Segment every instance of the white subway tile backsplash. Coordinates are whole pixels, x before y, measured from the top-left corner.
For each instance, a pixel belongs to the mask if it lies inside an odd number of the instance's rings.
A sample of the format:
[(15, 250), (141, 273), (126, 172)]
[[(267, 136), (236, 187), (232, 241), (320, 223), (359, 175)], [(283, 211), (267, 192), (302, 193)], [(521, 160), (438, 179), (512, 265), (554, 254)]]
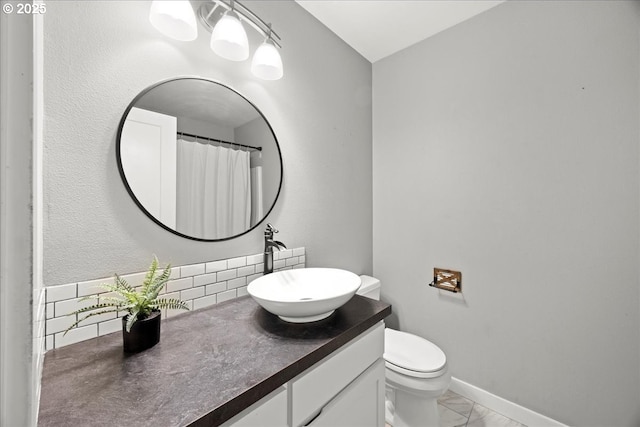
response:
[(252, 265), (257, 264), (263, 262), (263, 258), (264, 254), (260, 253), (262, 254), (258, 254), (247, 256), (247, 265)]
[(194, 299), (193, 302), (193, 309), (195, 310), (217, 304), (217, 297), (214, 293), (213, 295), (206, 296), (201, 298)]
[(46, 327), (45, 331), (46, 335), (54, 334), (56, 333), (65, 331), (69, 327), (76, 321), (76, 316), (61, 316), (63, 317), (58, 317), (51, 319), (46, 320)]
[(78, 291), (78, 297), (81, 297), (93, 295), (100, 293), (105, 292), (105, 290), (99, 286), (105, 284), (114, 284), (114, 278), (104, 278), (95, 280), (80, 282), (77, 287)]
[(163, 299), (180, 299), (180, 292), (178, 291), (175, 292), (163, 295), (162, 298)]
[(206, 263), (206, 273), (210, 273), (225, 270), (227, 269), (227, 260), (222, 260), (218, 261), (215, 261)]
[(97, 295), (99, 296), (98, 301), (99, 303), (103, 303), (107, 301), (103, 299), (110, 298), (114, 298), (123, 299), (119, 295), (113, 292), (107, 292)]
[(199, 276), (194, 276), (194, 287), (206, 285), (214, 283), (217, 281), (217, 273), (207, 273), (209, 274), (197, 275)]
[(247, 266), (246, 257), (236, 257), (238, 258), (233, 258), (228, 260), (227, 263), (227, 268), (229, 269)]
[(49, 319), (54, 317), (55, 316), (54, 311), (54, 303), (47, 303), (45, 307), (46, 319)]
[(237, 294), (235, 288), (231, 290), (225, 291), (217, 294), (217, 302), (219, 303), (236, 298)]
[[(116, 318), (117, 315), (116, 312), (110, 312), (97, 315), (93, 315), (80, 323), (79, 326), (87, 325), (97, 323), (108, 321)], [(79, 318), (83, 318), (87, 313), (78, 314)]]
[(217, 273), (217, 277), (218, 281), (223, 281), (235, 278), (237, 277), (237, 272), (236, 268), (231, 270), (227, 270), (221, 271)]
[(205, 273), (205, 263), (201, 263), (199, 264), (194, 264), (185, 266), (181, 266), (181, 274), (183, 277), (200, 275)]
[(47, 288), (46, 293), (46, 301), (47, 303), (59, 301), (67, 299), (75, 298), (77, 292), (76, 285), (74, 282), (73, 284), (61, 285)]
[(206, 295), (210, 295), (218, 293), (227, 290), (227, 283), (226, 281), (224, 282), (220, 282), (206, 286)]
[(287, 249), (276, 252), (278, 253), (278, 259), (280, 260), (289, 258), (293, 256), (293, 251), (290, 249)]
[(69, 300), (59, 301), (54, 303), (55, 307), (55, 312), (61, 315), (65, 315), (72, 312), (82, 308), (88, 307), (96, 303), (96, 301), (91, 299), (82, 301), (79, 299), (71, 299)]
[(193, 286), (193, 277), (185, 277), (180, 279), (168, 281), (166, 287), (168, 292), (173, 292), (190, 288)]
[(191, 300), (197, 298), (203, 297), (205, 294), (205, 288), (204, 286), (201, 286), (197, 287), (186, 290), (180, 292), (180, 299), (184, 301)]
[[(133, 273), (120, 276), (122, 280), (123, 278), (131, 287), (139, 287), (143, 285), (146, 276), (146, 272), (141, 272), (139, 273)], [(158, 276), (163, 271), (163, 267), (158, 266)], [(113, 279), (108, 282), (113, 283), (114, 281)]]
[(119, 317), (114, 319), (98, 323), (98, 336), (102, 336), (110, 333), (117, 332), (122, 330), (122, 319), (123, 318)]
[(237, 275), (238, 277), (242, 277), (251, 275), (255, 273), (255, 267), (254, 265), (250, 265), (250, 266), (238, 268), (237, 271)]
[(56, 333), (54, 337), (54, 344), (56, 348), (72, 344), (78, 342), (97, 337), (98, 327), (97, 323), (90, 325), (77, 328), (71, 330), (65, 335), (62, 333)]
[(246, 277), (241, 277), (239, 278), (233, 279), (228, 281), (227, 284), (227, 288), (230, 289), (234, 289), (242, 286), (246, 286), (247, 282)]
[[(174, 298), (184, 300), (191, 309), (203, 308), (238, 297), (247, 295), (247, 284), (263, 275), (263, 253), (183, 266), (176, 266), (171, 269), (171, 279), (162, 291), (162, 298)], [(47, 318), (43, 323), (45, 330), (45, 345), (48, 350), (110, 333), (119, 332), (122, 328), (121, 317), (127, 312), (107, 313), (93, 316), (82, 322), (63, 337), (64, 330), (74, 323), (78, 316), (66, 316), (74, 310), (97, 303), (94, 299), (79, 301), (83, 297), (99, 294), (101, 302), (103, 297), (116, 295), (103, 289), (98, 285), (114, 283), (114, 277), (93, 279), (46, 288), (46, 303), (43, 315)], [(296, 248), (274, 253), (274, 270), (305, 267), (305, 248)], [(132, 286), (140, 289), (147, 272), (140, 272), (121, 276)], [(187, 312), (183, 310), (164, 309), (163, 313), (164, 319)], [(80, 318), (90, 313), (82, 313)]]

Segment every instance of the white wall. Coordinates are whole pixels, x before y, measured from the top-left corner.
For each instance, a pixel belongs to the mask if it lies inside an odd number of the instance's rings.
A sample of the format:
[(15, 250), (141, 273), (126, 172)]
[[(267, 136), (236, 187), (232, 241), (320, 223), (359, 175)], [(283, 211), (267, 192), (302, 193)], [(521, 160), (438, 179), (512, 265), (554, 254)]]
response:
[(41, 52), (41, 33), (40, 20), (31, 16), (6, 13), (4, 7), (0, 19), (0, 426), (7, 427), (33, 424), (37, 413), (40, 375), (44, 351), (44, 294), (41, 277), (41, 245), (39, 229), (41, 225), (41, 182), (37, 175), (40, 167), (41, 141), (41, 121), (36, 117), (42, 104), (40, 71), (38, 59)]
[[(392, 303), (401, 328), (429, 338), (444, 349), (455, 377), (572, 426), (636, 426), (640, 424), (639, 245), (640, 2), (594, 1), (510, 1), (373, 65), (374, 119), (374, 274), (383, 281), (382, 297)], [(463, 294), (458, 296), (428, 287), (434, 266), (462, 270)]]
[[(45, 285), (50, 285), (144, 270), (154, 252), (161, 261), (179, 265), (260, 252), (264, 243), (262, 227), (232, 241), (214, 243), (194, 242), (171, 234), (150, 221), (130, 199), (119, 176), (115, 158), (115, 141), (119, 119), (130, 101), (147, 86), (170, 77), (195, 75), (210, 78), (231, 86), (252, 101), (268, 118), (280, 143), (284, 162), (284, 182), (279, 201), (267, 220), (281, 230), (277, 238), (291, 247), (306, 246), (307, 266), (340, 266), (361, 274), (372, 271), (371, 86), (371, 65), (292, 1), (250, 2), (246, 3), (281, 35), (285, 78), (269, 83), (252, 77), (248, 63), (239, 64), (219, 58), (209, 49), (209, 34), (202, 27), (196, 42), (175, 42), (159, 34), (148, 21), (149, 2), (69, 1), (48, 3), (44, 22), (45, 40), (45, 227), (44, 231)], [(251, 35), (254, 46), (262, 40)]]

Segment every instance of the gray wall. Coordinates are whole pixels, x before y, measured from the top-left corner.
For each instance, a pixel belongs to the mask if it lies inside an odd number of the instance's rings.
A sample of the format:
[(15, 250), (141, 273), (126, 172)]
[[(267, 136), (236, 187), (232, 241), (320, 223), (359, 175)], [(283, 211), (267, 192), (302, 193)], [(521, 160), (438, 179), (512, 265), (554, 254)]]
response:
[(262, 181), (263, 209), (265, 214), (270, 208), (278, 193), (278, 185), (280, 178), (279, 156), (271, 131), (261, 116), (234, 129), (234, 141), (242, 144), (261, 147), (261, 152), (255, 151), (251, 151), (251, 167), (262, 166)]
[[(372, 252), (371, 65), (292, 1), (247, 2), (250, 7), (273, 26), (283, 39), (284, 79), (274, 82), (263, 82), (251, 76), (249, 62), (238, 64), (217, 57), (209, 48), (209, 35), (202, 27), (195, 42), (177, 42), (164, 37), (151, 26), (148, 19), (150, 2), (67, 1), (48, 3), (45, 19), (45, 177), (44, 282), (49, 285), (144, 270), (154, 252), (163, 261), (176, 265), (260, 252), (263, 244), (263, 227), (237, 239), (220, 243), (193, 242), (168, 233), (149, 220), (130, 199), (119, 176), (115, 158), (115, 140), (119, 119), (132, 98), (147, 86), (173, 76), (198, 75), (225, 83), (249, 98), (268, 118), (280, 143), (284, 161), (284, 182), (280, 200), (267, 220), (282, 231), (277, 237), (291, 247), (306, 246), (307, 266), (335, 266), (361, 273), (372, 272)], [(250, 39), (255, 47), (262, 40), (252, 34)]]
[[(37, 312), (31, 306), (32, 298), (38, 301), (39, 289), (33, 276), (35, 259), (32, 236), (34, 219), (32, 190), (34, 186), (33, 179), (34, 143), (32, 138), (34, 101), (34, 21), (26, 15), (11, 15), (3, 12), (0, 16), (0, 426), (5, 427), (28, 425), (34, 422), (37, 406), (40, 358), (33, 340)], [(36, 283), (35, 290), (31, 280)]]
[[(444, 349), (455, 377), (564, 423), (583, 426), (636, 426), (640, 424), (639, 287), (639, 234), (640, 2), (588, 1), (510, 1), (373, 65), (374, 121), (374, 274), (383, 281), (382, 297), (392, 303), (401, 328), (429, 338)], [(463, 295), (456, 295), (428, 287), (434, 267), (460, 269), (463, 275)]]

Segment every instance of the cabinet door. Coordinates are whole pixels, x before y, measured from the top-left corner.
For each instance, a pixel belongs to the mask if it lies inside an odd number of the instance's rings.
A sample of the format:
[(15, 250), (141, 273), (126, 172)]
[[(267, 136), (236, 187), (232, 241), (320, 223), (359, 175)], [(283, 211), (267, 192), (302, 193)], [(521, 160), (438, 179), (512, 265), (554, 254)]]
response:
[(287, 391), (285, 387), (281, 387), (276, 390), (239, 414), (230, 420), (223, 424), (223, 427), (287, 427)]
[(384, 325), (382, 322), (374, 326), (351, 342), (337, 351), (331, 354), (292, 381), (290, 390), (291, 396), (292, 426), (304, 425), (311, 419), (336, 396), (364, 372), (383, 355), (384, 347)]
[(315, 419), (306, 425), (316, 427), (384, 427), (384, 406), (385, 372), (383, 359), (379, 359), (359, 376), (326, 405)]

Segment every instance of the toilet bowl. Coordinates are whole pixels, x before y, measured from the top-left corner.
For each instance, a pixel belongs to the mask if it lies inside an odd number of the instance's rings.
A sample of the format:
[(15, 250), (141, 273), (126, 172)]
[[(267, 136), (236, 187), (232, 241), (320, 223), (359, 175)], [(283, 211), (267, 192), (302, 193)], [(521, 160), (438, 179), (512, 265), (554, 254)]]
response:
[[(434, 344), (424, 338), (408, 333), (386, 328), (384, 350), (386, 390), (385, 397), (385, 420), (394, 427), (439, 427), (439, 416), (437, 406), (437, 399), (448, 389), (451, 379), (444, 352)], [(361, 276), (362, 284), (357, 293), (363, 296), (378, 300), (380, 296), (380, 281), (370, 276)]]

